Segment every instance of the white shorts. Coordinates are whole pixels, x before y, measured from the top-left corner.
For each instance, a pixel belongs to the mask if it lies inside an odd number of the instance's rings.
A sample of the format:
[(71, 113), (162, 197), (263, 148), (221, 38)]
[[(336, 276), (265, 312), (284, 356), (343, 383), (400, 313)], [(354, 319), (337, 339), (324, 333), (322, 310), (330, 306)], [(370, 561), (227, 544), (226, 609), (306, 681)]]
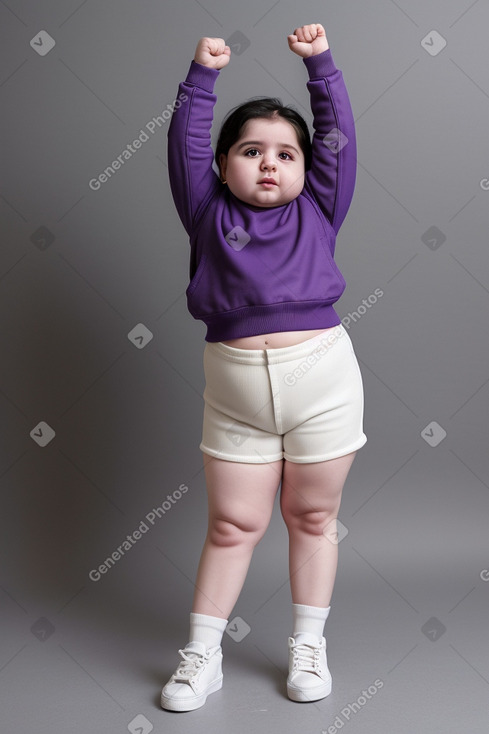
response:
[(219, 342), (206, 342), (203, 359), (205, 376), (203, 433), (200, 449), (205, 453), (223, 460), (247, 463), (266, 463), (282, 459), (297, 463), (313, 463), (332, 459), (360, 449), (368, 441), (363, 429), (364, 395), (362, 377), (351, 340), (344, 326), (339, 324), (308, 340), (289, 347), (261, 350), (238, 349)]

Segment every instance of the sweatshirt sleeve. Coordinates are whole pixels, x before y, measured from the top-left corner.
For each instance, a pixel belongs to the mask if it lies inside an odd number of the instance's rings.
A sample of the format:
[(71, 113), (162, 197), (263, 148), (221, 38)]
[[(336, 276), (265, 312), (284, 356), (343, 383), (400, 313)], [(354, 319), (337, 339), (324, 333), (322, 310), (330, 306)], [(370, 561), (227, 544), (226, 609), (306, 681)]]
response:
[(188, 234), (190, 235), (199, 211), (213, 195), (220, 184), (219, 179), (212, 167), (214, 154), (211, 145), (211, 130), (213, 119), (213, 111), (217, 98), (213, 91), (219, 71), (200, 64), (192, 60), (186, 79), (179, 86), (178, 94), (168, 132), (168, 166), (171, 191), (178, 214)]
[(310, 95), (314, 132), (312, 142), (312, 168), (306, 172), (305, 187), (311, 196), (315, 199), (337, 234), (345, 218), (353, 197), (356, 175), (357, 153), (354, 120), (349, 98), (341, 71), (336, 68), (329, 48), (322, 53), (303, 59), (309, 74), (307, 85)]

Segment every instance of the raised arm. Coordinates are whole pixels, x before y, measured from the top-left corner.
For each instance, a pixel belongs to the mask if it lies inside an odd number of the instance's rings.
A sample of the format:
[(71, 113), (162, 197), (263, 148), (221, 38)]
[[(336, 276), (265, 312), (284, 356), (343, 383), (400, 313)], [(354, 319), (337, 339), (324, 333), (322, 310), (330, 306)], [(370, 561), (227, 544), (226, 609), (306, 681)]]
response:
[(219, 180), (212, 167), (213, 159), (213, 151), (211, 145), (211, 130), (213, 119), (213, 111), (217, 98), (213, 92), (215, 83), (220, 71), (229, 61), (231, 51), (222, 39), (205, 37), (200, 40), (186, 78), (179, 86), (178, 94), (168, 132), (168, 164), (170, 185), (177, 212), (189, 236), (200, 210), (219, 185)]
[(310, 93), (314, 132), (312, 142), (312, 167), (306, 174), (305, 188), (316, 201), (337, 234), (346, 216), (353, 196), (356, 177), (357, 155), (354, 120), (349, 98), (341, 71), (337, 69), (334, 63), (324, 29), (320, 24), (312, 24), (295, 30), (294, 34), (288, 36), (289, 48), (302, 57), (310, 77), (307, 86)]

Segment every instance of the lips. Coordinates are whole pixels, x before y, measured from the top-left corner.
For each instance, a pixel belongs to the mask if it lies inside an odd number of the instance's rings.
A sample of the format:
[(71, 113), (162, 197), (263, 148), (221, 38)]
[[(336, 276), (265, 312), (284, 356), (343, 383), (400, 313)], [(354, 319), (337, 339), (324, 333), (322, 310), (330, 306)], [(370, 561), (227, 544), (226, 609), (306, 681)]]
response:
[(277, 185), (276, 181), (272, 178), (264, 178), (257, 183), (262, 184), (268, 184)]

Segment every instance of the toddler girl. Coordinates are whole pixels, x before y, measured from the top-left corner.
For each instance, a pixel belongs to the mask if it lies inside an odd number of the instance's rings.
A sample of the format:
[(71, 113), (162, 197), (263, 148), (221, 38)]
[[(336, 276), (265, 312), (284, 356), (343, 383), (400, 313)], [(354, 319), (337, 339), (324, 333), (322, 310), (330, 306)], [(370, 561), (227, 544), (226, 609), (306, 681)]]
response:
[(334, 260), (335, 240), (353, 197), (356, 172), (356, 145), (353, 115), (341, 71), (336, 69), (322, 24), (310, 24), (296, 29), (288, 38), (289, 49), (302, 58), (308, 73), (314, 130), (312, 144), (305, 119), (275, 98), (252, 99), (229, 113), (224, 122), (213, 154), (210, 134), (216, 97), (212, 91), (221, 69), (229, 63), (231, 51), (221, 38), (202, 38), (178, 96), (168, 134), (168, 160), (171, 189), (177, 211), (190, 239), (190, 283), (186, 293), (189, 312), (207, 326), (203, 362), (206, 382), (202, 444), (209, 507), (208, 530), (199, 565), (190, 620), (189, 642), (179, 651), (182, 660), (161, 693), (161, 707), (177, 712), (198, 709), (222, 684), (222, 637), (245, 579), (254, 548), (267, 530), (279, 485), (281, 511), (288, 530), (293, 629), (288, 641), (289, 669), (286, 692), (292, 701), (307, 702), (327, 697), (332, 687), (323, 632), (328, 615), (337, 565), (336, 521), (344, 484), (357, 450), (368, 441), (363, 431), (363, 383), (353, 345), (333, 306), (347, 286)]

